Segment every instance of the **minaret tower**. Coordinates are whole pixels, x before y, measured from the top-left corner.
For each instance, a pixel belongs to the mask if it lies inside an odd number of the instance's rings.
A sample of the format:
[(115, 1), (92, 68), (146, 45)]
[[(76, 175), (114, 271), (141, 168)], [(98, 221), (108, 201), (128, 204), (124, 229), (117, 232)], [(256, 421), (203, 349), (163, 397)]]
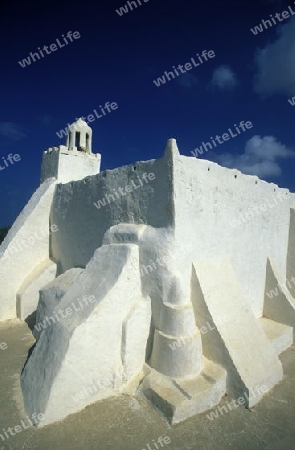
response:
[(92, 129), (88, 126), (86, 122), (79, 118), (76, 122), (68, 127), (67, 143), (66, 145), (69, 151), (81, 151), (88, 154), (92, 154)]
[(43, 153), (43, 157), (41, 171), (41, 184), (47, 179), (54, 177), (61, 183), (65, 183), (82, 179), (87, 176), (99, 173), (100, 169), (101, 155), (92, 153), (92, 129), (88, 126), (86, 122), (80, 118), (67, 128), (67, 141), (65, 146), (53, 147)]

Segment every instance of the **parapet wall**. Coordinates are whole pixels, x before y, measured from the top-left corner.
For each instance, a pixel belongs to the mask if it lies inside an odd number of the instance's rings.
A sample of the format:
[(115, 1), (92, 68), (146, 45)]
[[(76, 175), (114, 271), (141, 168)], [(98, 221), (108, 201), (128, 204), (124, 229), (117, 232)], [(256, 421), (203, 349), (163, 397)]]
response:
[[(287, 189), (281, 189), (277, 185), (263, 181), (254, 176), (245, 175), (235, 169), (224, 168), (215, 163), (190, 157), (176, 156), (174, 160), (174, 182), (176, 194), (175, 199), (175, 236), (177, 245), (183, 249), (183, 260), (181, 264), (183, 268), (187, 266), (186, 270), (189, 278), (191, 271), (191, 260), (207, 260), (211, 258), (229, 258), (235, 270), (244, 295), (256, 316), (260, 318), (262, 314), (265, 286), (265, 278), (267, 258), (271, 258), (276, 264), (281, 273), (281, 279), (285, 279), (289, 232), (291, 195)], [(213, 272), (207, 277), (215, 277)]]
[[(295, 260), (293, 256), (295, 237), (295, 195), (273, 184), (262, 181), (256, 177), (244, 175), (237, 170), (224, 168), (212, 162), (179, 155), (175, 140), (161, 159), (142, 162), (89, 176), (81, 180), (57, 185), (54, 193), (51, 187), (46, 206), (42, 206), (42, 194), (40, 198), (38, 192), (43, 192), (45, 183), (41, 186), (12, 229), (1, 247), (3, 252), (7, 242), (14, 238), (15, 230), (19, 227), (18, 236), (21, 240), (31, 234), (42, 225), (53, 224), (59, 229), (43, 247), (34, 248), (10, 259), (11, 269), (2, 262), (0, 269), (3, 280), (15, 280), (13, 291), (3, 290), (5, 297), (2, 307), (1, 319), (15, 316), (15, 295), (25, 277), (29, 276), (39, 264), (49, 257), (58, 263), (58, 274), (74, 267), (85, 267), (97, 248), (103, 244), (103, 236), (109, 228), (120, 223), (145, 224), (157, 230), (168, 230), (170, 236), (175, 238), (173, 257), (181, 275), (185, 298), (189, 294), (192, 261), (206, 260), (217, 257), (230, 260), (235, 271), (245, 297), (257, 318), (262, 315), (265, 287), (266, 265), (269, 258), (276, 266), (281, 281), (294, 274)], [(151, 261), (144, 261), (144, 265), (157, 269), (157, 264), (150, 251)], [(34, 214), (30, 213), (31, 204), (36, 208)], [(39, 219), (32, 222), (36, 213)], [(290, 206), (293, 212), (290, 220)]]
[(156, 228), (167, 227), (174, 227), (174, 215), (172, 197), (173, 188), (172, 177), (172, 170), (165, 157), (160, 159), (137, 163), (131, 166), (126, 166), (113, 170), (101, 172), (95, 176), (87, 176), (84, 180), (58, 185), (51, 210), (51, 221), (57, 225), (59, 230), (52, 238), (52, 256), (59, 264), (60, 273), (74, 267), (85, 267), (96, 249), (102, 245), (102, 240), (105, 233), (111, 226), (123, 223), (148, 224)]
[[(279, 269), (281, 279), (286, 279), (290, 218), (290, 203), (294, 204), (294, 199), (287, 189), (283, 189), (274, 184), (263, 181), (254, 176), (245, 175), (234, 169), (228, 169), (208, 161), (179, 155), (176, 145), (175, 151), (161, 159), (138, 163), (132, 166), (127, 166), (86, 178), (80, 181), (63, 185), (58, 185), (51, 213), (51, 222), (57, 224), (59, 231), (52, 239), (52, 253), (55, 260), (60, 262), (60, 273), (72, 267), (85, 267), (97, 247), (102, 245), (103, 236), (110, 227), (122, 223), (146, 224), (156, 228), (175, 228), (175, 258), (183, 277), (183, 282), (189, 292), (192, 261), (219, 257), (231, 260), (244, 294), (256, 317), (261, 317), (263, 307), (267, 258), (271, 258)], [(144, 173), (154, 173), (155, 179), (123, 195), (118, 192), (120, 188), (124, 189), (133, 182), (138, 185)]]
[[(58, 276), (43, 290), (37, 312), (41, 334), (22, 375), (22, 385), (27, 412), (45, 413), (45, 425), (62, 418), (97, 400), (124, 392), (134, 393), (141, 381), (139, 393), (144, 395), (174, 423), (217, 405), (225, 391), (235, 399), (245, 398), (247, 407), (252, 407), (262, 396), (249, 400), (248, 394), (262, 384), (268, 391), (283, 378), (283, 371), (278, 355), (292, 343), (295, 319), (293, 298), (287, 288), (283, 288), (279, 303), (266, 300), (266, 290), (283, 281), (294, 268), (295, 212), (289, 191), (209, 162), (179, 155), (176, 140), (168, 140), (164, 157), (89, 176), (81, 180), (57, 184), (53, 196), (42, 206), (43, 185), (38, 189), (34, 213), (27, 215), (23, 228), (32, 229), (32, 218), (38, 210), (45, 221), (51, 204), (50, 221), (59, 232), (52, 234), (48, 252), (58, 266)], [(113, 384), (79, 406), (72, 402), (81, 390), (109, 374), (114, 378)], [(76, 309), (74, 305), (85, 294), (91, 301), (86, 308)], [(19, 299), (29, 302), (33, 291), (31, 284)], [(223, 313), (228, 317), (228, 324), (219, 320)], [(124, 373), (122, 379), (115, 381), (115, 374)], [(43, 281), (32, 286), (38, 292)], [(62, 399), (63, 408), (57, 408), (57, 400)], [(202, 333), (210, 322), (210, 333)]]

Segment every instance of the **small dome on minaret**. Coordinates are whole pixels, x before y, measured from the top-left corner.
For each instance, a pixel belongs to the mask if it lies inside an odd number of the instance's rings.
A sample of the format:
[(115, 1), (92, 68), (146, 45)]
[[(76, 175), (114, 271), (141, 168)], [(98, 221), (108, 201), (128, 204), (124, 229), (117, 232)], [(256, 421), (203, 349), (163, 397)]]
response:
[(68, 126), (68, 132), (67, 143), (66, 145), (69, 151), (81, 151), (85, 153), (92, 154), (92, 130), (82, 118), (80, 118), (75, 122)]

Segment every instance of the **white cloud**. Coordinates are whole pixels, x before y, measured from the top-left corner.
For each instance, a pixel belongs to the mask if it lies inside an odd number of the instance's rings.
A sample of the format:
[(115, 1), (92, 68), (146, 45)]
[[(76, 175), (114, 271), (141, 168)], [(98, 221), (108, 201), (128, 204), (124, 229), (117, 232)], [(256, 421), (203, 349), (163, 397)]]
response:
[(11, 122), (0, 122), (0, 136), (13, 140), (19, 140), (23, 139), (27, 137), (27, 133), (25, 128), (19, 126)]
[(239, 83), (234, 72), (233, 71), (229, 66), (225, 65), (222, 65), (216, 69), (213, 73), (212, 78), (209, 84), (210, 87), (217, 88), (221, 90), (231, 90), (238, 86)]
[(272, 176), (280, 176), (282, 172), (281, 168), (277, 160), (280, 158), (286, 159), (295, 157), (295, 151), (278, 142), (274, 136), (269, 136), (261, 137), (257, 135), (251, 138), (246, 144), (245, 151), (242, 155), (231, 154), (229, 153), (220, 155), (216, 155), (217, 162), (226, 167), (231, 168), (236, 168), (245, 174), (256, 175), (261, 178), (266, 178)]
[(277, 39), (272, 43), (263, 48), (258, 50), (255, 56), (255, 62), (257, 70), (254, 79), (254, 89), (256, 92), (264, 95), (279, 94), (295, 95), (295, 60), (294, 56), (295, 52), (295, 19), (291, 19), (287, 24), (280, 26), (277, 25), (278, 35)]

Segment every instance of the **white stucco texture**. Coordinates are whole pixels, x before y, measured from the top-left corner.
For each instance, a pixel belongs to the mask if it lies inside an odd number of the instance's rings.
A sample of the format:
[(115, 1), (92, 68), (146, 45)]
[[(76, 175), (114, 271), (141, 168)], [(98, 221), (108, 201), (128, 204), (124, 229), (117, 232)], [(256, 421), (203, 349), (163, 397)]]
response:
[[(69, 131), (66, 145), (49, 149), (43, 156), (41, 176), (42, 183), (18, 218), (0, 247), (0, 320), (32, 317), (36, 311), (34, 334), (37, 342), (20, 377), (26, 413), (43, 413), (45, 417), (40, 426), (60, 420), (98, 400), (123, 393), (145, 397), (173, 424), (216, 406), (225, 393), (236, 399), (244, 397), (247, 407), (253, 406), (283, 378), (283, 370), (278, 356), (293, 343), (295, 319), (295, 280), (291, 282), (295, 269), (295, 195), (276, 185), (208, 161), (180, 155), (175, 139), (168, 140), (163, 157), (100, 172), (100, 155), (92, 153), (92, 130), (80, 118)], [(32, 237), (44, 230), (41, 240)], [(56, 231), (48, 233), (53, 224)], [(276, 295), (269, 294), (279, 287)]]

